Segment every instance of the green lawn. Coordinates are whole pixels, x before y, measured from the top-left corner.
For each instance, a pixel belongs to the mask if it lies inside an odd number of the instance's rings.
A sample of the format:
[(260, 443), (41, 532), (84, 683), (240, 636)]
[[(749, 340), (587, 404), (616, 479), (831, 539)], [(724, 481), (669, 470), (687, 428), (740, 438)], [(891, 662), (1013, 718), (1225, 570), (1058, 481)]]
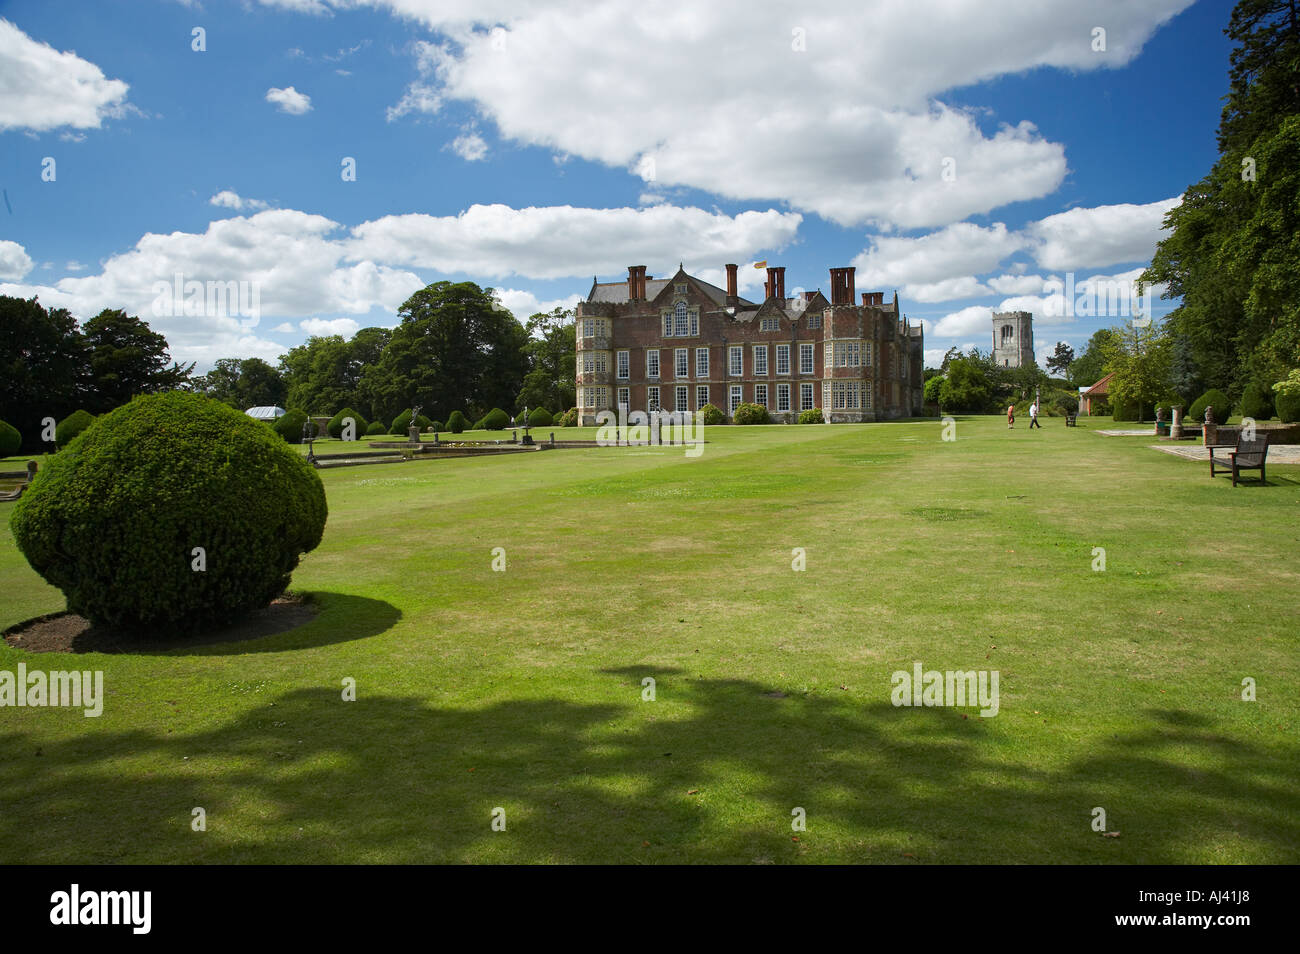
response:
[[(1108, 419), (1070, 430), (1051, 417), (1040, 432), (993, 417), (960, 419), (955, 442), (941, 442), (939, 422), (707, 429), (704, 455), (690, 460), (680, 448), (601, 448), (322, 470), (331, 510), (323, 544), (295, 572), (294, 589), (314, 594), (322, 611), (307, 627), (254, 642), (153, 655), (38, 655), (2, 648), (0, 667), (103, 669), (108, 699), (98, 720), (64, 709), (0, 708), (0, 862), (985, 862), (1300, 863), (1300, 467), (1269, 466), (1269, 485), (1232, 487), (1205, 467), (1147, 449), (1153, 439), (1098, 436)], [(999, 670), (1000, 714), (982, 719), (975, 709), (893, 707), (890, 675), (919, 661), (928, 669)], [(6, 530), (12, 504), (0, 504), (0, 627), (63, 608), (62, 596), (31, 571)], [(1104, 838), (1090, 827), (1098, 805), (1119, 837)], [(1241, 701), (1242, 678), (1258, 680), (1258, 702)], [(191, 831), (192, 808), (207, 810), (207, 832)], [(506, 548), (507, 572), (492, 572), (492, 548)], [(793, 808), (806, 809), (807, 831), (791, 831)], [(805, 548), (807, 571), (792, 571), (792, 549)], [(1093, 572), (1093, 547), (1106, 548), (1106, 571)], [(340, 699), (346, 677), (356, 679), (358, 701)], [(642, 701), (643, 678), (656, 679), (656, 701)], [(506, 831), (491, 830), (493, 808), (505, 808)]]

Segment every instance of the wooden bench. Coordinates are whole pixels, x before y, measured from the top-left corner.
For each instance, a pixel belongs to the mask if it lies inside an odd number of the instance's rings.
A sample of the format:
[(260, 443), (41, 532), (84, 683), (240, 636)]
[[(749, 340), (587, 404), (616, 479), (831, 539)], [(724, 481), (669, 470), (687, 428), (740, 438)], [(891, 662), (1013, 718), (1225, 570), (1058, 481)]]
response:
[(1266, 482), (1265, 469), (1269, 440), (1267, 434), (1262, 437), (1248, 441), (1239, 438), (1234, 449), (1228, 452), (1226, 457), (1215, 457), (1215, 450), (1226, 450), (1233, 445), (1213, 445), (1209, 447), (1212, 478), (1220, 473), (1231, 473), (1233, 487), (1237, 485), (1240, 470), (1258, 470), (1260, 474), (1260, 483)]
[(1073, 413), (1065, 413), (1065, 422), (1067, 427), (1077, 427), (1077, 414)]

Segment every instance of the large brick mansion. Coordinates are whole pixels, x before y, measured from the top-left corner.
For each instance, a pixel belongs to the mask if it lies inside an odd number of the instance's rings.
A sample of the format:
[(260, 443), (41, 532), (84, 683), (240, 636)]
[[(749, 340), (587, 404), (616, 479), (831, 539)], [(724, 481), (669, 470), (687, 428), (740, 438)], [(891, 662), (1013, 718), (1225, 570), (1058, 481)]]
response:
[(892, 302), (884, 302), (884, 292), (863, 292), (860, 304), (855, 303), (854, 267), (830, 268), (830, 299), (817, 290), (786, 298), (783, 267), (768, 267), (764, 302), (754, 303), (737, 296), (737, 265), (728, 263), (726, 290), (679, 271), (669, 279), (646, 276), (646, 266), (630, 266), (626, 281), (604, 283), (594, 280), (588, 298), (576, 310), (577, 367), (576, 382), (580, 423), (590, 426), (600, 410), (695, 411), (710, 402), (730, 417), (742, 401), (767, 406), (774, 420), (793, 421), (803, 409), (820, 409), (828, 422), (855, 422), (893, 419), (921, 413), (923, 376), (923, 331), (900, 314), (896, 292)]

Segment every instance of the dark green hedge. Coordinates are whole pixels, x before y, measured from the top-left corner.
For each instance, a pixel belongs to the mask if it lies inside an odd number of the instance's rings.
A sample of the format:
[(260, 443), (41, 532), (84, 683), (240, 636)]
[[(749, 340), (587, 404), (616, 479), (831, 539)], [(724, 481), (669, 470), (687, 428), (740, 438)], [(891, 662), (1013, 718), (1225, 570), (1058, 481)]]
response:
[(551, 413), (545, 407), (540, 407), (530, 411), (528, 420), (531, 427), (547, 427), (554, 425), (554, 419)]
[(494, 408), (482, 417), (475, 425), (474, 430), (504, 430), (510, 425), (510, 414), (499, 408)]
[(1187, 415), (1190, 422), (1203, 422), (1206, 406), (1212, 406), (1216, 423), (1225, 423), (1230, 415), (1232, 404), (1224, 393), (1215, 389), (1211, 389), (1198, 398), (1190, 407)]
[(1257, 380), (1249, 383), (1245, 389), (1239, 407), (1239, 414), (1243, 417), (1249, 417), (1259, 420), (1267, 420), (1273, 417), (1275, 410), (1274, 393), (1270, 386)]
[(20, 432), (10, 424), (0, 420), (0, 457), (8, 457), (17, 455), (21, 449), (22, 443)]
[(1279, 419), (1284, 423), (1295, 423), (1300, 422), (1300, 394), (1290, 395), (1275, 392), (1275, 406)]
[(290, 443), (301, 443), (303, 438), (303, 426), (308, 420), (307, 415), (302, 410), (291, 409), (273, 423), (273, 429), (286, 441)]
[[(389, 433), (403, 436), (407, 435), (410, 424), (410, 409), (408, 408), (395, 418)], [(435, 429), (431, 426), (435, 423), (421, 413), (417, 418), (416, 423), (421, 431)]]
[(74, 412), (57, 424), (55, 433), (56, 445), (60, 448), (64, 447), (90, 426), (95, 420), (94, 416), (83, 410), (79, 410)]
[(458, 434), (462, 433), (469, 428), (469, 422), (460, 410), (455, 410), (450, 415), (447, 422), (447, 430), (453, 433)]
[(763, 406), (751, 403), (741, 403), (733, 416), (733, 423), (737, 425), (758, 425), (770, 423), (770, 416), (768, 410)]
[(354, 438), (358, 438), (366, 433), (369, 424), (365, 418), (351, 408), (346, 407), (341, 410), (328, 422), (327, 429), (330, 436), (336, 439), (341, 438), (345, 419), (352, 418), (354, 422)]
[(388, 433), (387, 429), (383, 423), (379, 421), (375, 421), (370, 423), (365, 432), (367, 436), (381, 436)]
[[(261, 423), (220, 402), (196, 394), (175, 392), (140, 397), (98, 419), (72, 447), (51, 457), (14, 509), (9, 523), (20, 549), (38, 574), (65, 593), (69, 609), (100, 625), (142, 629), (164, 641), (176, 633), (233, 620), (267, 604), (285, 589), (301, 555), (320, 544), (328, 510), (321, 480), (304, 459)], [(194, 569), (196, 546), (205, 550), (206, 569)]]

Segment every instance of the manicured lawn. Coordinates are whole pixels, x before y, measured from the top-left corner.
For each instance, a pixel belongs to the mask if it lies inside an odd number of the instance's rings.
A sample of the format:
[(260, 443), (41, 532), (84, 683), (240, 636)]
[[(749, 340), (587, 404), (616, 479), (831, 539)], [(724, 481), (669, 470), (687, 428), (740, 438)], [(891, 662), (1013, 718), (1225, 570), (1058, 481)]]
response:
[[(1108, 420), (1008, 431), (1001, 418), (964, 418), (948, 444), (938, 423), (707, 429), (704, 455), (690, 460), (680, 448), (601, 448), (322, 470), (331, 510), (324, 542), (295, 572), (294, 589), (315, 594), (322, 611), (307, 627), (254, 642), (155, 655), (39, 655), (0, 648), (0, 667), (103, 669), (108, 699), (100, 719), (61, 709), (0, 708), (0, 862), (1092, 862), (1197, 863), (1300, 862), (1300, 467), (1269, 466), (1269, 487), (1231, 486), (1204, 467), (1147, 449), (1153, 439), (1098, 436)], [(928, 669), (999, 670), (1000, 714), (982, 719), (974, 708), (894, 708), (889, 677), (919, 660)], [(7, 529), (12, 504), (0, 504), (0, 627), (63, 608), (62, 596), (29, 569)], [(1090, 827), (1098, 805), (1119, 837), (1104, 838)], [(1241, 701), (1242, 678), (1258, 680), (1258, 702)], [(207, 832), (191, 831), (192, 808), (207, 810)], [(493, 547), (505, 547), (507, 571), (492, 572)], [(807, 831), (791, 831), (793, 808), (806, 809)], [(805, 548), (807, 571), (792, 571), (792, 549)], [(1093, 572), (1093, 547), (1106, 548), (1106, 571)], [(656, 701), (642, 701), (643, 678), (656, 679)], [(505, 808), (506, 831), (491, 830), (493, 808)], [(340, 699), (347, 678), (356, 679), (357, 702)], [(557, 429), (557, 437), (594, 436), (593, 429)]]

